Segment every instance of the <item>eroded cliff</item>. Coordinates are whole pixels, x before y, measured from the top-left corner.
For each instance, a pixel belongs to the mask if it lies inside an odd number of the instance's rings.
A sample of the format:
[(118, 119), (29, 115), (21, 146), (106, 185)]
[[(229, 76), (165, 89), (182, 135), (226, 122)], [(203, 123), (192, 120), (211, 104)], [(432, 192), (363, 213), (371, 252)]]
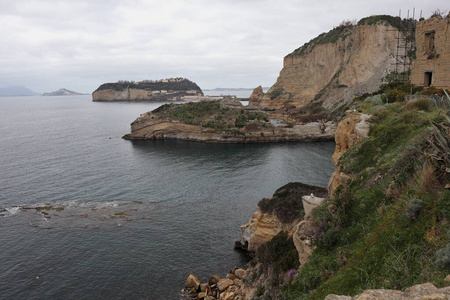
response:
[(308, 116), (319, 118), (329, 118), (333, 116), (357, 95), (374, 92), (379, 89), (384, 77), (395, 69), (395, 55), (396, 51), (398, 32), (397, 27), (401, 25), (401, 19), (388, 16), (376, 16), (363, 19), (356, 25), (350, 24), (342, 24), (329, 32), (322, 34), (286, 56), (284, 60), (284, 64), (276, 83), (263, 95), (259, 94), (252, 99), (252, 103), (266, 109), (287, 109), (289, 114), (300, 119)]

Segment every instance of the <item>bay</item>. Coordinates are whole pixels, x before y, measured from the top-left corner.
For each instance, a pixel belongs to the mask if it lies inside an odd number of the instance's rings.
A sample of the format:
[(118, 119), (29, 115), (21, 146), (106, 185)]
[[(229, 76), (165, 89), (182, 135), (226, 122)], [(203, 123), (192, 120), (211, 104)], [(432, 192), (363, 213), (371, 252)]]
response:
[[(131, 129), (129, 125), (140, 114), (158, 107), (162, 103), (94, 103), (89, 96), (49, 97), (0, 97), (0, 296), (9, 299), (177, 299), (186, 278), (191, 272), (204, 279), (213, 274), (224, 276), (229, 268), (244, 266), (248, 258), (233, 249), (233, 240), (239, 235), (239, 226), (247, 222), (260, 199), (271, 196), (276, 189), (292, 180), (326, 187), (330, 175), (334, 168), (330, 160), (335, 143), (216, 144), (176, 141), (128, 141), (120, 138)], [(16, 206), (34, 206), (47, 205), (64, 208), (58, 211), (48, 210), (49, 216), (44, 215), (42, 211), (21, 209)]]

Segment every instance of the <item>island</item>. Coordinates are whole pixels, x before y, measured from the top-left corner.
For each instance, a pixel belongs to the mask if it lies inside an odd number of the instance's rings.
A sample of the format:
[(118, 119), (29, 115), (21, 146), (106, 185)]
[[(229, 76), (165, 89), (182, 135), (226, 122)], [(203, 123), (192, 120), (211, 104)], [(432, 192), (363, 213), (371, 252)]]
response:
[(97, 102), (128, 101), (157, 101), (198, 100), (197, 97), (202, 97), (203, 93), (199, 86), (195, 83), (185, 78), (177, 77), (158, 80), (126, 81), (119, 81), (115, 83), (105, 83), (98, 87), (92, 94), (92, 101)]
[(84, 95), (81, 93), (76, 92), (63, 88), (61, 88), (56, 91), (47, 93), (43, 93), (43, 96), (65, 96), (80, 95)]

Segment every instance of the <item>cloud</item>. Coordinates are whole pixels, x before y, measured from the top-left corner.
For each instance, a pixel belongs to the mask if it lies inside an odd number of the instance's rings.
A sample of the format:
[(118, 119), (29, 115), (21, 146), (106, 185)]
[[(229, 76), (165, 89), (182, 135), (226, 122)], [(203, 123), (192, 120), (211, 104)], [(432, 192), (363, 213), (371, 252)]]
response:
[(436, 8), (445, 9), (445, 1), (439, 0), (431, 4), (420, 1), (393, 1), (381, 0), (376, 2), (350, 1), (323, 1), (319, 2), (287, 0), (283, 1), (261, 0), (194, 0), (190, 1), (168, 0), (164, 1), (114, 0), (110, 1), (88, 0), (71, 1), (59, 0), (17, 0), (0, 2), (0, 16), (2, 23), (0, 30), (0, 86), (23, 85), (41, 92), (54, 90), (63, 87), (84, 92), (91, 92), (103, 82), (123, 79), (134, 80), (184, 76), (195, 81), (203, 88), (222, 86), (236, 87), (243, 86), (253, 87), (260, 84), (268, 86), (274, 83), (282, 66), (282, 60), (284, 56), (319, 34), (331, 29), (343, 20), (352, 20), (375, 14), (398, 15), (398, 9), (406, 9), (416, 6), (418, 17), (420, 7), (428, 17)]

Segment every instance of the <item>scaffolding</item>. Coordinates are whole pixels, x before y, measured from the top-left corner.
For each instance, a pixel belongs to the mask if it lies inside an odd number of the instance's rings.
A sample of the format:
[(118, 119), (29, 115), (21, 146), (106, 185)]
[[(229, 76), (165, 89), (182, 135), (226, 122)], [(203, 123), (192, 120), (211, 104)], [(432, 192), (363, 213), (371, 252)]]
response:
[[(412, 62), (415, 57), (415, 51), (416, 47), (415, 40), (415, 32), (417, 20), (415, 18), (415, 8), (413, 8), (411, 19), (410, 16), (410, 10), (408, 9), (406, 18), (399, 27), (397, 31), (397, 46), (395, 56), (395, 69), (394, 73), (395, 77), (395, 81), (400, 82), (408, 82), (411, 71)], [(399, 10), (399, 17), (402, 21), (401, 10)], [(419, 14), (422, 15), (422, 12)]]

